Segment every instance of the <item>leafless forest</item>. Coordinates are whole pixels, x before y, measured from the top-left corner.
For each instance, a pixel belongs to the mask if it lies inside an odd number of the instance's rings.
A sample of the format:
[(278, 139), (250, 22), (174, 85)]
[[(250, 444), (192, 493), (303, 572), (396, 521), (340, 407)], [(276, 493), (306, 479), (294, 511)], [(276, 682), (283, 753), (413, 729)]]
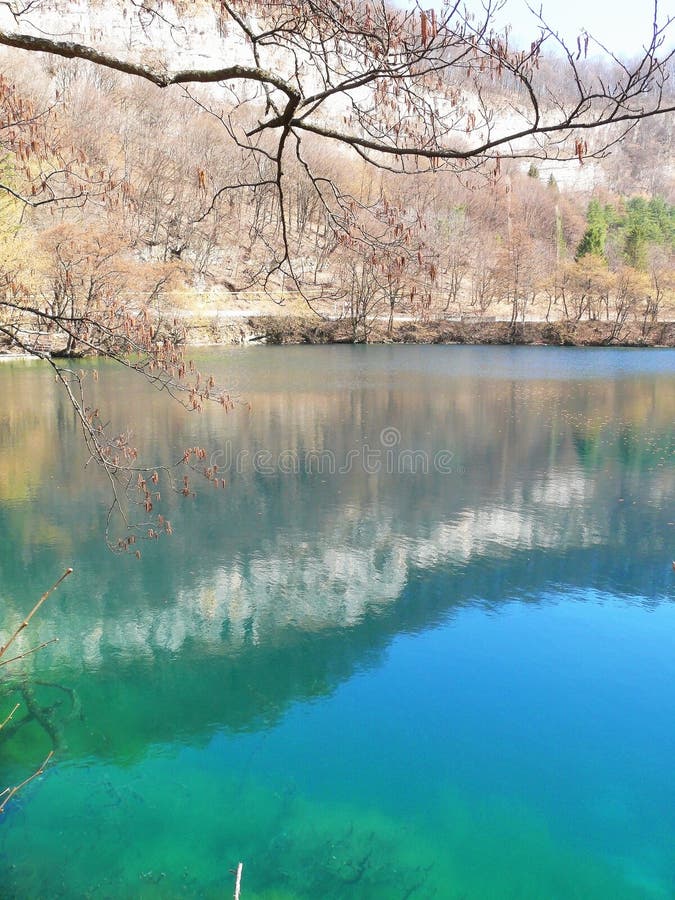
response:
[[(672, 113), (651, 114), (671, 106), (670, 61), (664, 49), (665, 31), (655, 30), (653, 46), (626, 65), (583, 45), (567, 50), (538, 23), (540, 37), (526, 52), (511, 48), (488, 32), (491, 11), (478, 24), (460, 17), (457, 9), (399, 14), (380, 4), (359, 4), (340, 15), (331, 5), (239, 9), (228, 4), (111, 4), (87, 9), (51, 2), (14, 7), (13, 28), (37, 32), (67, 28), (85, 44), (49, 46), (4, 34), (1, 62), (2, 147), (1, 244), (5, 318), (2, 329), (8, 341), (39, 352), (45, 329), (58, 329), (68, 315), (67, 350), (104, 343), (74, 320), (125, 309), (166, 323), (214, 313), (309, 312), (346, 319), (366, 340), (373, 321), (463, 318), (611, 321), (616, 329), (674, 318)], [(254, 65), (215, 72), (206, 63), (219, 48)], [(185, 58), (193, 67), (174, 84), (162, 74)], [(304, 104), (325, 110), (323, 126), (297, 112)], [(500, 121), (509, 136), (525, 133), (529, 144), (499, 137)], [(387, 64), (363, 60), (386, 52)], [(543, 124), (552, 111), (561, 113), (551, 126)], [(385, 31), (384, 51), (372, 36)], [(89, 46), (101, 46), (108, 55), (98, 58)], [(110, 318), (103, 330), (120, 331)], [(597, 84), (605, 93), (597, 107)], [(291, 97), (285, 110), (278, 97)]]

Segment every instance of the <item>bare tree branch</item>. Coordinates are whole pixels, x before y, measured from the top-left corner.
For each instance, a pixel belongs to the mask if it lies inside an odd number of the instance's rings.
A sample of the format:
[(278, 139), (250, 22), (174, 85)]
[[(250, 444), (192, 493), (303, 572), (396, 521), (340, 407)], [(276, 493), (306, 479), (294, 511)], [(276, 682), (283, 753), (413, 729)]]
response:
[(54, 754), (54, 750), (50, 750), (40, 766), (34, 773), (17, 785), (11, 788), (7, 788), (0, 792), (0, 814), (4, 813), (7, 805), (16, 795), (22, 789), (35, 779), (43, 774), (47, 766)]
[(19, 625), (5, 644), (0, 649), (0, 658), (2, 658), (9, 648), (19, 636), (23, 630), (27, 628), (30, 622), (33, 617), (44, 603), (59, 586), (74, 570), (69, 567), (45, 593), (41, 597), (26, 617)]

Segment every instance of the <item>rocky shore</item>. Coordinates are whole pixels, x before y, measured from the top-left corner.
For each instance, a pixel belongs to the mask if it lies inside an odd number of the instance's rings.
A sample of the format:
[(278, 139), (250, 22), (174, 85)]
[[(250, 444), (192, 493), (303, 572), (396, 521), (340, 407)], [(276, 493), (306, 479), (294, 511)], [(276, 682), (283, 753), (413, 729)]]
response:
[[(595, 321), (571, 322), (567, 321), (511, 323), (500, 321), (474, 320), (440, 320), (426, 322), (396, 321), (390, 334), (385, 322), (375, 322), (367, 329), (367, 342), (376, 343), (521, 345), (675, 347), (675, 322), (659, 322), (651, 324), (627, 323), (618, 327), (616, 323)], [(192, 323), (187, 328), (188, 344), (329, 344), (366, 342), (363, 328), (354, 329), (347, 320), (328, 320), (312, 317), (273, 315), (229, 319), (221, 324), (214, 320), (206, 324)]]

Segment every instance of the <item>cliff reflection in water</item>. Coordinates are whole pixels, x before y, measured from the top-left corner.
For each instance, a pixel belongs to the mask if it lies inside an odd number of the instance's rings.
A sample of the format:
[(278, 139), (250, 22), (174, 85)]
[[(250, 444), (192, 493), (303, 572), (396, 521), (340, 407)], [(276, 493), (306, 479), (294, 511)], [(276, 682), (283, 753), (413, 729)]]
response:
[[(96, 399), (122, 427), (133, 415), (140, 445), (156, 446), (167, 463), (188, 446), (203, 445), (223, 461), (240, 459), (239, 472), (230, 470), (226, 492), (203, 486), (194, 500), (168, 499), (176, 536), (143, 547), (143, 561), (111, 555), (102, 543), (106, 487), (87, 471), (73, 416), (43, 368), (10, 366), (0, 374), (12, 387), (1, 394), (0, 525), (4, 632), (66, 564), (77, 570), (58, 602), (44, 609), (29, 638), (31, 645), (58, 633), (59, 644), (44, 651), (37, 664), (55, 680), (75, 685), (82, 699), (82, 721), (70, 724), (70, 750), (111, 755), (140, 752), (151, 742), (210, 733), (216, 728), (249, 729), (276, 720), (293, 701), (327, 693), (361, 667), (372, 665), (397, 633), (429, 628), (468, 603), (537, 602), (542, 595), (591, 587), (617, 591), (634, 602), (657, 602), (670, 596), (669, 561), (675, 533), (667, 506), (675, 487), (675, 394), (670, 373), (655, 371), (638, 379), (566, 377), (563, 354), (551, 349), (541, 371), (533, 371), (525, 349), (513, 376), (469, 373), (490, 351), (447, 348), (372, 348), (361, 357), (358, 348), (271, 349), (213, 354), (206, 365), (226, 382), (234, 378), (252, 408), (189, 418), (143, 384), (104, 366)], [(308, 455), (330, 452), (336, 473), (305, 463)], [(114, 720), (131, 714), (137, 720), (119, 745)], [(405, 450), (418, 453), (402, 473), (389, 462)], [(363, 465), (363, 446), (379, 451), (380, 471)], [(254, 471), (254, 453), (264, 453), (265, 472)], [(296, 460), (298, 472), (280, 470), (279, 460)], [(446, 471), (433, 464), (440, 452), (449, 454)], [(151, 710), (179, 709), (179, 722)], [(383, 444), (385, 433), (398, 435), (394, 447)], [(549, 363), (564, 370), (549, 378)]]

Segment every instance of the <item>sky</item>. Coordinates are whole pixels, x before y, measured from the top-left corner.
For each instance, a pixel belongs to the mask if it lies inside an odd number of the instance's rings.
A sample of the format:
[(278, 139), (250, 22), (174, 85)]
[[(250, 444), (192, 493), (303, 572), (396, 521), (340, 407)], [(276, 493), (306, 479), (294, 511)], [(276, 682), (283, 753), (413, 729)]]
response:
[[(653, 16), (653, 0), (532, 0), (531, 5), (536, 8), (542, 3), (544, 16), (554, 31), (558, 31), (570, 43), (576, 46), (576, 38), (581, 30), (585, 29), (598, 38), (609, 48), (621, 56), (630, 56), (638, 53), (642, 45), (650, 41)], [(528, 10), (524, 0), (508, 0), (500, 16), (500, 22), (511, 22), (515, 43), (527, 45), (538, 34), (533, 17)], [(668, 15), (675, 17), (675, 0), (660, 0), (658, 7), (660, 21), (664, 21)], [(675, 45), (675, 21), (669, 28), (669, 46)], [(469, 0), (468, 7), (479, 9), (479, 0)]]

